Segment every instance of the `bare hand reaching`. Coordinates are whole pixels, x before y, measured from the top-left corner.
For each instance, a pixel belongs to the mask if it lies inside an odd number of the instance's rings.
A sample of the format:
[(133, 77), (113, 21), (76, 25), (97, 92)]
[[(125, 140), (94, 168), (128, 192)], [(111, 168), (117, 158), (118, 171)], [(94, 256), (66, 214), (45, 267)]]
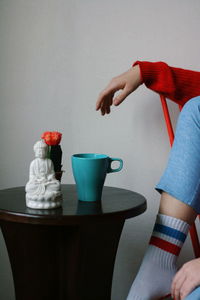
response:
[[(106, 88), (101, 92), (98, 98), (96, 105), (96, 110), (101, 110), (101, 114), (103, 115), (111, 113), (110, 112), (110, 107), (113, 105), (117, 106), (123, 102), (128, 95), (138, 88), (138, 87), (142, 82), (140, 76), (140, 70), (138, 65), (136, 65), (124, 73), (118, 76), (113, 78)], [(115, 93), (121, 89), (121, 93), (115, 97)]]
[(198, 258), (190, 261), (184, 264), (182, 268), (177, 272), (173, 280), (171, 290), (171, 295), (172, 295), (174, 299), (179, 300), (185, 299), (185, 298), (188, 294), (192, 292), (193, 289), (200, 285), (200, 258)]

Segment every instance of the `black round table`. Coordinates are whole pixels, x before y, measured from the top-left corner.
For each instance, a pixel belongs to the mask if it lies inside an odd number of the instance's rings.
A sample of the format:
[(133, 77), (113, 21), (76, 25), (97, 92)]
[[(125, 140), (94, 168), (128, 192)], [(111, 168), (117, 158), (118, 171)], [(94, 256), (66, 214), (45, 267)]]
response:
[(132, 191), (111, 187), (104, 187), (102, 198), (101, 202), (78, 202), (75, 185), (62, 185), (63, 201), (62, 208), (51, 210), (36, 210), (27, 208), (25, 204), (25, 194), (24, 187), (18, 187), (10, 189), (0, 190), (0, 224), (7, 248), (13, 275), (15, 290), (16, 300), (110, 300), (114, 265), (118, 244), (125, 220), (143, 213), (146, 209), (146, 200), (142, 195)]

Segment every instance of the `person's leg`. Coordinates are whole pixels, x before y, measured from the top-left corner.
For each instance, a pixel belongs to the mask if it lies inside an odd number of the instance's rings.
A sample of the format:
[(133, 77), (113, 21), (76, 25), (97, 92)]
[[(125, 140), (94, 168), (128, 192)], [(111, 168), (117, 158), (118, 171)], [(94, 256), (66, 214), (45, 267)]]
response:
[(189, 229), (190, 224), (195, 220), (196, 216), (200, 211), (200, 115), (200, 96), (189, 101), (184, 107), (180, 115), (177, 127), (174, 144), (170, 153), (169, 161), (166, 169), (159, 183), (156, 188), (161, 194), (160, 208), (157, 217), (152, 236), (139, 271), (129, 293), (127, 300), (145, 300), (156, 299), (170, 293), (172, 279), (176, 272), (176, 261)]
[(186, 222), (190, 225), (193, 223), (196, 218), (197, 214), (197, 213), (192, 207), (187, 204), (184, 203), (165, 192), (163, 192), (161, 196), (159, 211), (160, 214), (168, 215), (175, 218), (180, 219)]
[(176, 264), (178, 256), (185, 240), (190, 226), (196, 218), (196, 212), (189, 206), (166, 193), (163, 193), (161, 197), (161, 203), (159, 213), (157, 216), (153, 232), (149, 242), (149, 244), (138, 273), (129, 292), (127, 300), (143, 300), (158, 299), (170, 293), (172, 280), (177, 271), (177, 266)]

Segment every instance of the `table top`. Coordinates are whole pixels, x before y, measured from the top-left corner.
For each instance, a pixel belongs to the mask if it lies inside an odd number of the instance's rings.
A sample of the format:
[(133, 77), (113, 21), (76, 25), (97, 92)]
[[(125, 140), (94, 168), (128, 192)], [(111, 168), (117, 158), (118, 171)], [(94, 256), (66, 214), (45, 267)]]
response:
[(96, 221), (99, 222), (107, 220), (108, 221), (131, 218), (143, 213), (146, 209), (146, 200), (144, 196), (136, 192), (124, 189), (112, 187), (104, 187), (101, 201), (97, 202), (85, 202), (77, 200), (76, 186), (71, 184), (67, 185), (62, 185), (63, 202), (62, 207), (50, 210), (43, 210), (33, 209), (26, 207), (25, 198), (25, 187), (17, 187), (8, 189), (0, 190), (0, 220), (3, 220), (21, 223), (48, 225), (74, 225), (82, 223), (92, 222)]

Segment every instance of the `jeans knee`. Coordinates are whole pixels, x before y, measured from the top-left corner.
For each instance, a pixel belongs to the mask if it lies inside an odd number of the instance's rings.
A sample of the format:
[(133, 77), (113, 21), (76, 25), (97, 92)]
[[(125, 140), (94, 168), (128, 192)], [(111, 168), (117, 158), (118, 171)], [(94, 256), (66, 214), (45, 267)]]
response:
[(191, 99), (184, 105), (183, 110), (195, 111), (196, 110), (200, 111), (200, 96), (196, 96), (198, 97), (195, 97)]
[(196, 119), (200, 122), (200, 96), (196, 96), (198, 97), (195, 97), (189, 100), (184, 106), (182, 110), (182, 114), (185, 115), (187, 115), (188, 118), (190, 116)]

